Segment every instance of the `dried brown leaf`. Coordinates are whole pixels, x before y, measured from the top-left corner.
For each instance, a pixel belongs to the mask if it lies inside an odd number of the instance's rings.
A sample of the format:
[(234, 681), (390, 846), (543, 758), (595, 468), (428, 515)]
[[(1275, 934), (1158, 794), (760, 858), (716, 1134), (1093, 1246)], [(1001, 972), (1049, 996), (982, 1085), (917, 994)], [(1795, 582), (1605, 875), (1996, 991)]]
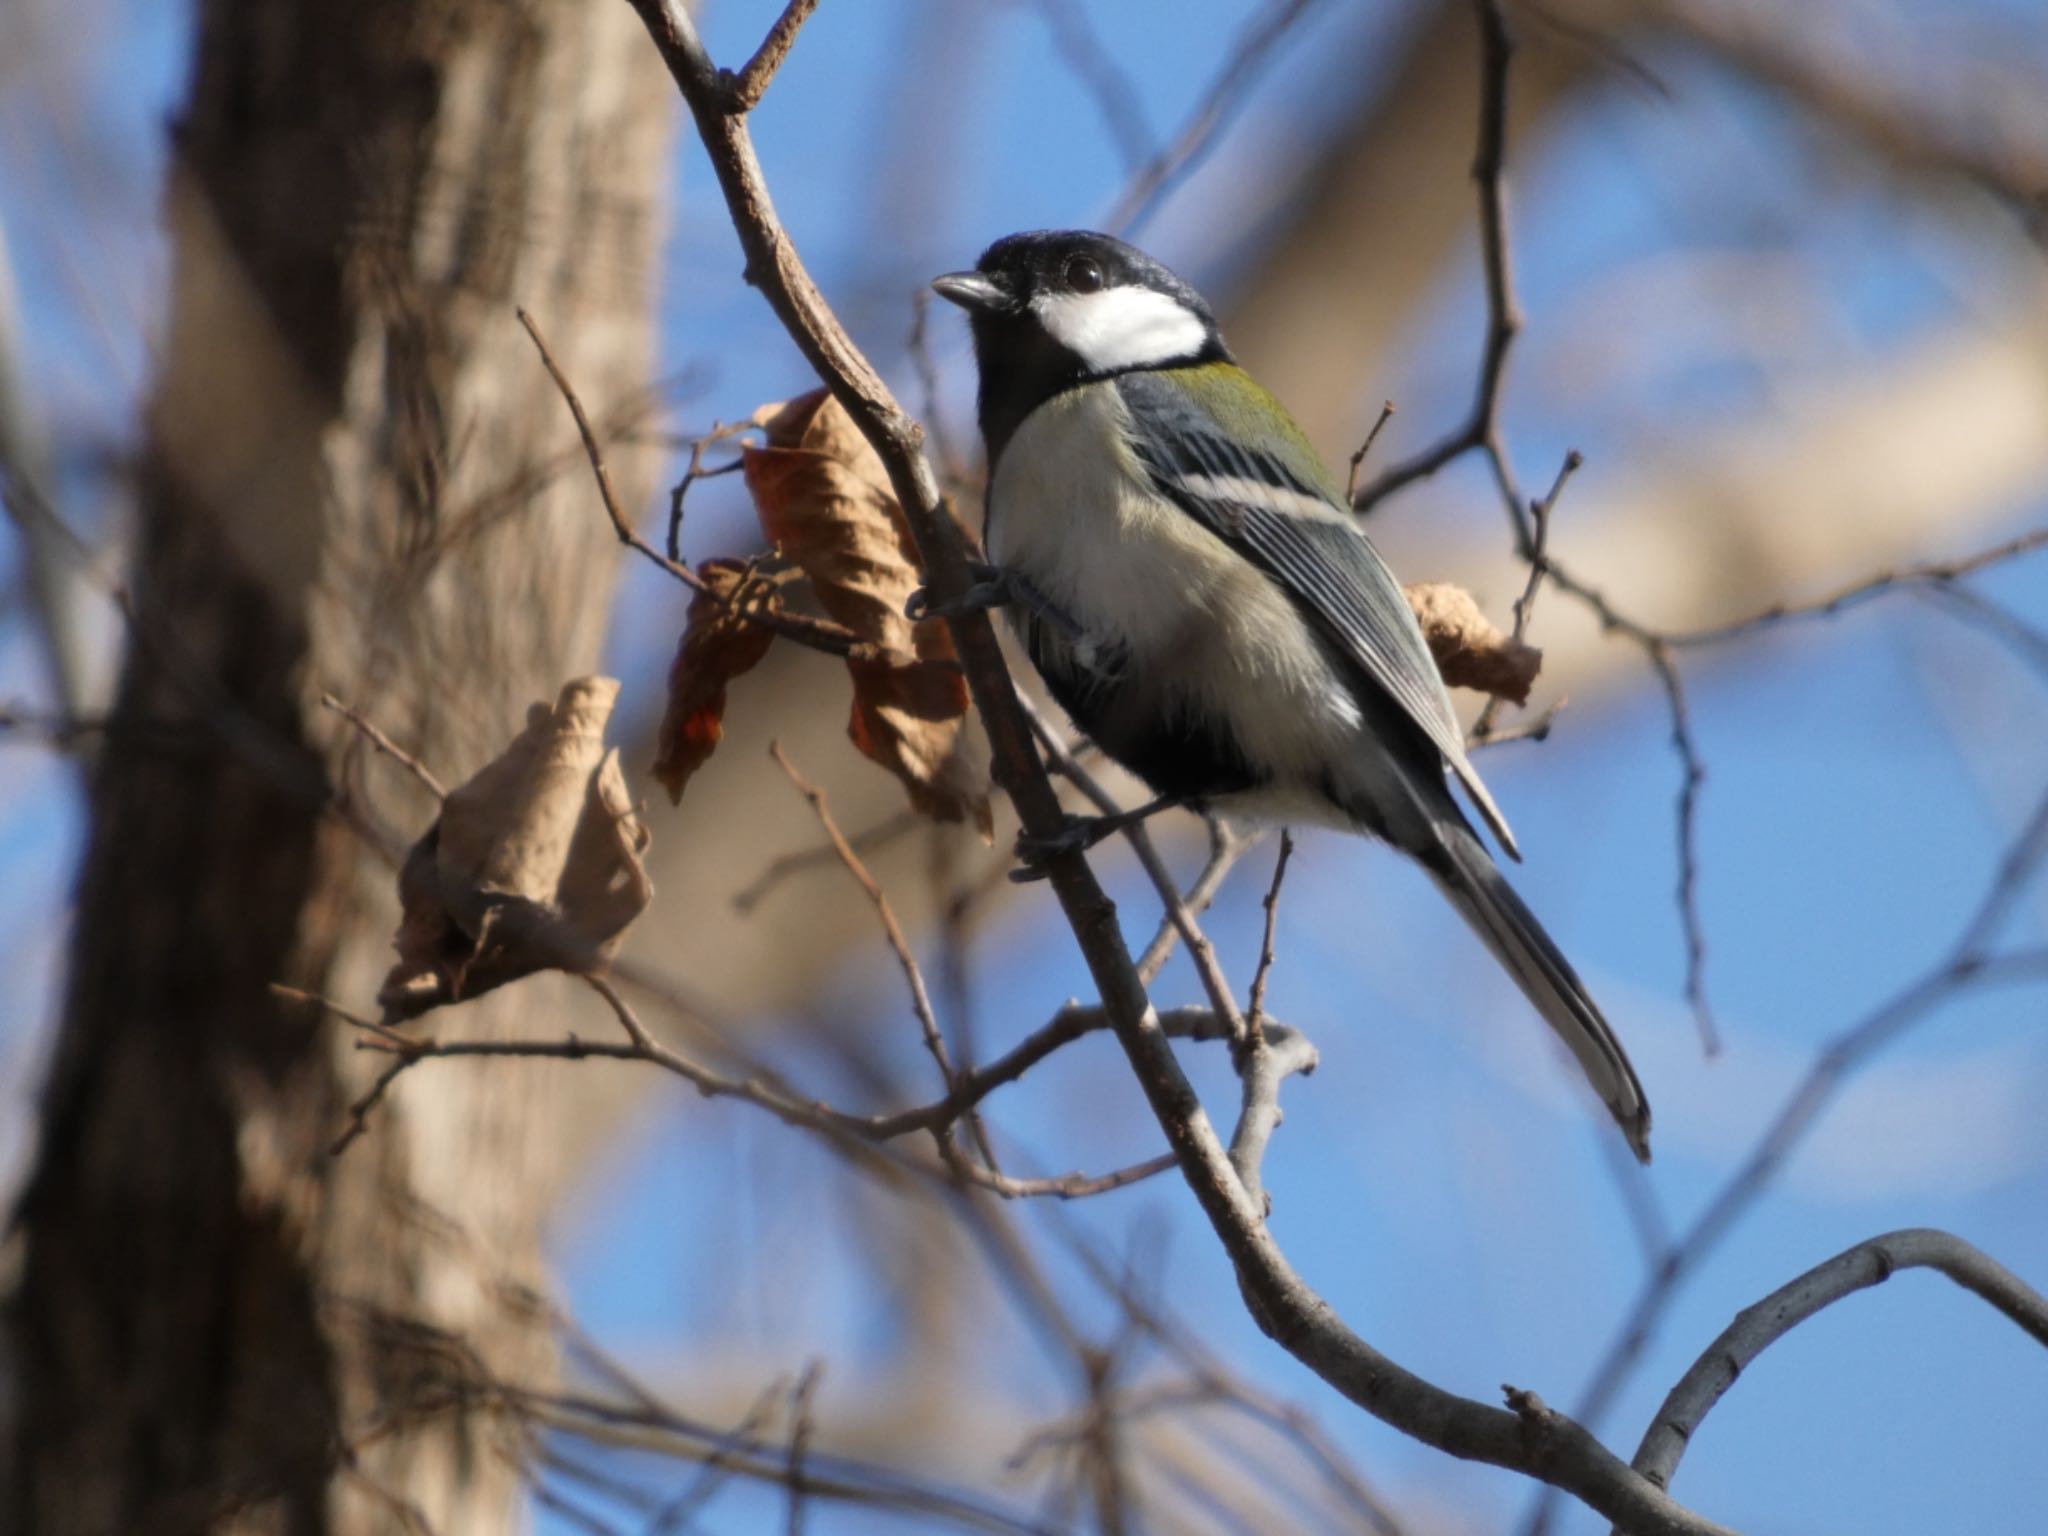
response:
[(1451, 686), (1474, 689), (1524, 706), (1541, 666), (1543, 652), (1498, 630), (1486, 617), (1468, 591), (1449, 583), (1416, 583), (1403, 589), (1445, 682)]
[(565, 684), (555, 705), (531, 705), (527, 726), (500, 755), (446, 797), (441, 816), (412, 849), (398, 878), (403, 917), (393, 941), (399, 955), (378, 995), (387, 1021), (408, 1019), (440, 1005), (469, 998), (541, 969), (593, 972), (609, 962), (625, 929), (652, 898), (653, 887), (640, 858), (650, 835), (634, 811), (616, 751), (604, 747), (604, 729), (620, 687), (614, 679), (587, 676)]
[(691, 776), (709, 759), (722, 737), (728, 682), (757, 666), (774, 640), (774, 631), (748, 618), (776, 606), (774, 583), (752, 574), (747, 563), (723, 558), (704, 562), (697, 570), (707, 589), (693, 593), (683, 634), (669, 674), (667, 697), (652, 774), (666, 789), (672, 804), (678, 802)]
[(940, 821), (972, 819), (986, 839), (992, 832), (986, 758), (978, 738), (968, 727), (968, 692), (947, 630), (940, 624), (913, 625), (904, 615), (905, 600), (922, 583), (912, 541), (880, 460), (842, 408), (821, 390), (756, 411), (754, 419), (766, 432), (767, 446), (744, 448), (744, 473), (766, 536), (806, 572), (826, 612), (882, 654), (847, 661), (855, 692), (848, 733), (860, 751), (900, 779), (916, 809)]

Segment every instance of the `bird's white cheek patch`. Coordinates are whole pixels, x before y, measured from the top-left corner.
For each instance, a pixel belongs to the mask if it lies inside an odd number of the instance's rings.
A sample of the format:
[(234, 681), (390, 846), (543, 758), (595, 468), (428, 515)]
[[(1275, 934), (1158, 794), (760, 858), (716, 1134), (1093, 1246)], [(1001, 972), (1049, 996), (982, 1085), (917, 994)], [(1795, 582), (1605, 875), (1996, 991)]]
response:
[(1169, 295), (1138, 286), (1122, 286), (1088, 294), (1046, 295), (1032, 302), (1047, 332), (1095, 372), (1152, 366), (1200, 354), (1208, 335), (1201, 318)]

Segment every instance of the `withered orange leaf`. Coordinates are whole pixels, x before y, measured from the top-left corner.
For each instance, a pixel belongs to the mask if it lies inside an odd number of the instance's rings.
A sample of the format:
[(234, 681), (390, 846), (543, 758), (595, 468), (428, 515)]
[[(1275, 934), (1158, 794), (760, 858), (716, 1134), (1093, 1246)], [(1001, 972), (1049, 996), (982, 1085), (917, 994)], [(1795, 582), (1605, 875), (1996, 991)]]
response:
[(880, 460), (843, 409), (822, 389), (789, 401), (764, 407), (752, 418), (766, 431), (766, 446), (743, 449), (744, 474), (767, 538), (804, 570), (826, 612), (880, 654), (848, 661), (854, 695), (848, 733), (859, 751), (897, 776), (916, 809), (940, 821), (972, 819), (985, 838), (992, 833), (985, 748), (969, 724), (967, 691), (947, 629), (940, 623), (912, 624), (904, 615), (905, 600), (922, 583), (912, 541)]
[(387, 1022), (408, 1019), (435, 1007), (476, 996), (541, 969), (593, 972), (609, 962), (627, 927), (652, 898), (653, 888), (640, 857), (650, 837), (633, 808), (617, 753), (604, 745), (604, 730), (621, 685), (607, 677), (583, 677), (564, 684), (555, 705), (532, 704), (526, 727), (501, 754), (447, 796), (439, 819), (413, 847), (399, 875), (402, 920), (393, 940), (398, 956), (378, 995)]
[(752, 574), (747, 562), (716, 558), (697, 567), (706, 589), (693, 593), (681, 639), (669, 673), (666, 705), (652, 774), (666, 789), (673, 804), (678, 802), (690, 778), (709, 759), (722, 737), (728, 682), (759, 665), (774, 638), (774, 631), (748, 617), (774, 606), (774, 583)]
[(1502, 632), (1487, 618), (1469, 592), (1449, 583), (1416, 583), (1403, 589), (1445, 682), (1449, 685), (1482, 691), (1518, 705), (1525, 705), (1541, 666), (1542, 651)]

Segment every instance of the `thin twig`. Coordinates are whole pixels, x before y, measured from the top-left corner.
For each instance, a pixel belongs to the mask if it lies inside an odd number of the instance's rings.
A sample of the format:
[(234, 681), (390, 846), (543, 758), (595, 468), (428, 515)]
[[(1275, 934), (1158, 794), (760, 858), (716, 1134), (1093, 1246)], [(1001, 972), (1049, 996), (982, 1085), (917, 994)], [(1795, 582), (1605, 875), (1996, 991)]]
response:
[[(833, 1138), (883, 1144), (912, 1133), (936, 1131), (955, 1121), (996, 1090), (1011, 1083), (1072, 1042), (1112, 1026), (1101, 1007), (1068, 1006), (1002, 1056), (982, 1066), (961, 1071), (946, 1097), (910, 1108), (862, 1115), (796, 1093), (759, 1075), (739, 1079), (718, 1073), (654, 1039), (632, 1006), (607, 977), (592, 975), (581, 978), (603, 999), (628, 1037), (624, 1043), (587, 1040), (573, 1034), (554, 1039), (453, 1041), (403, 1033), (350, 1010), (334, 1000), (280, 984), (271, 987), (277, 995), (316, 1006), (368, 1037), (362, 1047), (394, 1058), (378, 1084), (349, 1109), (350, 1123), (336, 1151), (356, 1139), (393, 1078), (425, 1060), (461, 1057), (573, 1060), (597, 1059), (646, 1062), (682, 1078), (705, 1096), (735, 1098), (764, 1110), (788, 1124)], [(1206, 1007), (1187, 1007), (1159, 1014), (1159, 1026), (1169, 1037), (1207, 1043), (1232, 1038), (1232, 1024)], [(983, 1169), (969, 1172), (996, 1193), (1069, 1195), (1090, 1191), (1090, 1176), (1074, 1175), (1051, 1181), (1007, 1181)], [(1150, 1174), (1148, 1164), (1093, 1180), (1114, 1188)]]
[(1152, 1178), (1173, 1168), (1176, 1160), (1173, 1152), (1168, 1152), (1098, 1176), (1077, 1172), (1051, 1177), (1017, 1177), (974, 1164), (963, 1164), (961, 1170), (971, 1183), (1007, 1199), (1050, 1197), (1061, 1200), (1086, 1198), (1114, 1191)]
[[(1509, 354), (1523, 323), (1515, 289), (1505, 186), (1507, 110), (1512, 42), (1499, 0), (1474, 0), (1481, 42), (1480, 119), (1472, 175), (1477, 187), (1487, 313), (1486, 335), (1474, 397), (1464, 422), (1430, 447), (1384, 472), (1351, 497), (1353, 508), (1364, 514), (1394, 491), (1434, 473), (1457, 458), (1494, 440)], [(1527, 543), (1519, 496), (1508, 510), (1519, 541)]]
[(1267, 1394), (1232, 1371), (1210, 1347), (1202, 1331), (1179, 1322), (1158, 1305), (1140, 1294), (1128, 1276), (1116, 1273), (1090, 1245), (1077, 1241), (1069, 1244), (1092, 1278), (1115, 1300), (1132, 1324), (1187, 1370), (1206, 1400), (1222, 1404), (1294, 1442), (1297, 1448), (1359, 1516), (1361, 1524), (1377, 1536), (1403, 1536), (1399, 1520), (1307, 1410)]
[[(801, 775), (776, 741), (770, 743), (769, 752), (791, 783), (811, 807), (838, 858), (874, 907), (890, 948), (903, 973), (926, 1050), (935, 1062), (948, 1097), (958, 1092), (959, 1078), (934, 1011), (921, 967), (885, 893), (833, 818), (824, 792)], [(993, 1168), (996, 1161), (987, 1133), (978, 1116), (970, 1110), (966, 1117), (983, 1160)], [(943, 1156), (951, 1154), (951, 1144), (943, 1126), (933, 1130)]]
[(743, 115), (758, 106), (774, 77), (792, 49), (798, 33), (820, 0), (788, 0), (788, 4), (747, 63), (736, 76), (726, 71), (722, 75), (728, 109)]
[[(1574, 1416), (1590, 1424), (1601, 1419), (1649, 1342), (1672, 1297), (1754, 1203), (1857, 1067), (1873, 1052), (1946, 1005), (1979, 988), (2048, 983), (2048, 948), (1990, 955), (1984, 951), (2032, 876), (2048, 859), (2048, 791), (2044, 793), (2024, 827), (2006, 851), (1982, 899), (1964, 923), (1956, 941), (1936, 963), (1884, 1003), (1828, 1040), (1744, 1158), (1647, 1278), (1596, 1367)], [(1547, 1530), (1555, 1502), (1545, 1495), (1522, 1530), (1530, 1536)]]
[(1706, 931), (1699, 901), (1698, 796), (1707, 772), (1694, 735), (1682, 677), (1666, 646), (1654, 641), (1645, 650), (1664, 690), (1669, 712), (1672, 746), (1680, 759), (1682, 770), (1676, 816), (1678, 869), (1676, 895), (1686, 950), (1685, 995), (1692, 1011), (1705, 1055), (1716, 1056), (1721, 1048), (1719, 1029), (1707, 995), (1705, 980)]
[[(1601, 590), (1586, 583), (1545, 552), (1541, 558), (1543, 579), (1593, 613), (1607, 632), (1622, 635), (1640, 650), (1664, 693), (1670, 727), (1670, 740), (1681, 769), (1674, 814), (1678, 869), (1676, 896), (1687, 961), (1686, 993), (1705, 1050), (1711, 1055), (1718, 1050), (1719, 1033), (1706, 988), (1704, 924), (1698, 900), (1699, 864), (1697, 826), (1700, 791), (1706, 775), (1705, 763), (1693, 731), (1683, 678), (1664, 635), (1623, 613)], [(1504, 456), (1496, 449), (1488, 450), (1505, 495), (1515, 495)], [(1523, 557), (1533, 561), (1537, 555), (1532, 542), (1522, 548)]]
[(1560, 697), (1535, 717), (1510, 727), (1494, 727), (1482, 732), (1476, 726), (1465, 740), (1469, 752), (1516, 742), (1541, 742), (1548, 738), (1559, 714), (1567, 707), (1568, 700)]
[[(611, 1402), (579, 1392), (547, 1392), (504, 1381), (485, 1381), (474, 1384), (497, 1404), (555, 1434), (572, 1434), (593, 1443), (704, 1464), (769, 1487), (787, 1486), (787, 1450), (756, 1444), (750, 1432), (733, 1433), (699, 1422), (661, 1404)], [(894, 1512), (901, 1520), (916, 1517), (994, 1536), (1052, 1536), (1047, 1526), (1010, 1513), (967, 1492), (956, 1492), (879, 1464), (814, 1450), (804, 1457), (807, 1495), (862, 1508)]]
[(1346, 501), (1355, 501), (1358, 475), (1363, 464), (1379, 436), (1397, 409), (1394, 401), (1389, 399), (1384, 402), (1377, 418), (1359, 447), (1350, 457), (1347, 476), (1346, 491)]
[(1265, 917), (1262, 946), (1251, 987), (1246, 1015), (1246, 1034), (1249, 1041), (1256, 1042), (1261, 1038), (1265, 1015), (1265, 1000), (1268, 981), (1275, 959), (1278, 901), (1286, 872), (1294, 847), (1291, 828), (1282, 830), (1271, 884), (1263, 900)]
[[(1180, 908), (1192, 919), (1199, 919), (1210, 908), (1234, 865), (1260, 841), (1258, 834), (1242, 835), (1221, 819), (1211, 818), (1208, 824), (1211, 851), (1204, 867), (1180, 896)], [(1149, 988), (1168, 962), (1181, 941), (1182, 929), (1175, 919), (1174, 908), (1165, 908), (1153, 937), (1137, 960), (1136, 969), (1141, 982)]]
[(1911, 590), (1929, 606), (1997, 640), (2044, 680), (2048, 680), (2048, 631), (2030, 623), (2004, 605), (1968, 587), (1956, 584), (1915, 587)]
[(875, 654), (874, 647), (833, 621), (789, 612), (779, 606), (738, 608), (687, 564), (663, 554), (639, 536), (627, 518), (617, 498), (595, 431), (576, 391), (560, 367), (533, 317), (522, 307), (515, 312), (534, 343), (543, 364), (571, 412), (599, 490), (601, 501), (617, 539), (696, 592), (702, 593), (743, 619), (773, 629), (777, 634), (825, 654), (862, 660)]
[[(1215, 949), (1182, 899), (1176, 881), (1158, 853), (1145, 822), (1135, 820), (1120, 829), (1160, 897), (1168, 921), (1183, 941), (1212, 1007), (1234, 1023), (1234, 1033), (1242, 1035), (1242, 1018)], [(1122, 809), (1116, 800), (1068, 749), (1035, 705), (1019, 697), (1050, 768), (1071, 783), (1104, 815), (1115, 815)]]
[[(840, 861), (836, 847), (828, 843), (783, 854), (768, 863), (752, 882), (734, 895), (731, 901), (736, 912), (746, 916), (787, 879), (822, 865), (831, 865)], [(923, 813), (913, 808), (898, 811), (878, 824), (848, 835), (848, 842), (858, 853), (869, 854), (885, 849), (907, 835), (930, 823)]]
[(745, 463), (744, 456), (711, 468), (704, 467), (704, 453), (713, 445), (759, 429), (753, 422), (723, 424), (714, 422), (712, 430), (689, 443), (690, 459), (683, 475), (671, 489), (670, 512), (666, 535), (666, 551), (669, 562), (682, 565), (681, 537), (687, 493), (700, 480), (725, 476), (743, 470)]
[(1135, 175), (1159, 153), (1153, 133), (1147, 124), (1136, 84), (1107, 49), (1092, 28), (1086, 10), (1075, 0), (1035, 0), (1035, 6), (1044, 21), (1055, 49), (1094, 102), (1111, 139), (1116, 146), (1126, 175)]
[[(1528, 575), (1522, 592), (1513, 605), (1512, 642), (1518, 645), (1524, 641), (1547, 566), (1547, 547), (1552, 514), (1558, 499), (1570, 477), (1583, 465), (1583, 456), (1576, 448), (1568, 451), (1547, 495), (1531, 504), (1531, 544), (1527, 553)], [(1469, 735), (1484, 741), (1492, 738), (1495, 720), (1504, 700), (1496, 694), (1489, 697)]]
[(733, 1474), (734, 1449), (750, 1453), (762, 1449), (758, 1436), (774, 1416), (779, 1403), (787, 1394), (787, 1378), (779, 1377), (769, 1383), (730, 1434), (731, 1450), (723, 1445), (710, 1453), (689, 1485), (654, 1512), (645, 1536), (670, 1536), (674, 1532), (690, 1528), (697, 1514)]
[(1831, 616), (1890, 590), (1907, 586), (1946, 587), (1969, 575), (2048, 547), (2048, 526), (2042, 526), (1967, 556), (1888, 569), (1866, 576), (1826, 596), (1803, 603), (1777, 603), (1739, 619), (1704, 628), (1665, 634), (1664, 643), (1676, 649), (1703, 647), (1724, 643), (1786, 620)]
[(406, 769), (439, 801), (446, 801), (448, 790), (416, 755), (401, 747), (364, 715), (329, 692), (321, 695), (321, 704), (345, 719), (379, 751)]
[(1280, 1087), (1291, 1074), (1311, 1075), (1320, 1061), (1315, 1047), (1304, 1035), (1277, 1023), (1268, 1026), (1239, 1052), (1238, 1068), (1241, 1084), (1240, 1116), (1229, 1147), (1229, 1160), (1247, 1195), (1264, 1216), (1270, 1213), (1271, 1201), (1262, 1184), (1263, 1160), (1272, 1135), (1284, 1118), (1279, 1102)]
[(958, 1087), (956, 1073), (931, 1003), (922, 970), (886, 895), (833, 818), (823, 790), (803, 777), (777, 742), (770, 742), (769, 754), (813, 811), (838, 858), (874, 908), (890, 948), (904, 976), (927, 1052), (933, 1057), (949, 1095)]
[(1533, 528), (1529, 563), (1530, 573), (1522, 592), (1513, 605), (1513, 638), (1518, 641), (1525, 637), (1547, 563), (1548, 534), (1554, 509), (1567, 483), (1584, 464), (1583, 454), (1576, 448), (1567, 452), (1549, 491), (1543, 498), (1531, 505)]
[(1271, 53), (1317, 0), (1271, 0), (1264, 12), (1248, 23), (1227, 49), (1222, 70), (1204, 93), (1171, 143), (1153, 156), (1131, 180), (1100, 227), (1127, 237), (1150, 219), (1167, 195), (1198, 167), (1216, 145), (1221, 130), (1229, 123)]
[(418, 1059), (411, 1051), (396, 1052), (393, 1061), (383, 1069), (366, 1092), (350, 1104), (348, 1111), (348, 1123), (329, 1145), (329, 1157), (339, 1157), (358, 1139), (368, 1131), (368, 1115), (379, 1104), (394, 1081)]
[(581, 979), (608, 1004), (635, 1050), (650, 1057), (661, 1050), (634, 1010), (608, 978), (602, 975), (590, 974)]
[(1874, 598), (1896, 591), (1965, 592), (1958, 584), (1964, 577), (2048, 547), (2048, 528), (2042, 526), (1964, 557), (1893, 568), (1867, 576), (1809, 603), (1779, 603), (1728, 623), (1690, 631), (1668, 632), (1649, 627), (1622, 613), (1607, 596), (1536, 550), (1525, 551), (1525, 557), (1540, 558), (1544, 578), (1591, 611), (1607, 631), (1625, 636), (1642, 650), (1666, 696), (1672, 743), (1682, 769), (1675, 816), (1679, 869), (1677, 895), (1686, 951), (1686, 996), (1708, 1054), (1719, 1049), (1719, 1033), (1706, 988), (1704, 924), (1699, 904), (1698, 804), (1706, 769), (1692, 727), (1676, 651), (1711, 646), (1746, 637), (1787, 621), (1830, 616)]
[[(105, 715), (82, 716), (59, 711), (43, 711), (11, 703), (0, 703), (0, 737), (34, 741), (59, 751), (68, 751), (84, 740), (110, 735), (116, 728), (113, 717)], [(126, 722), (122, 728), (127, 732), (134, 732), (135, 722)]]
[(1644, 1436), (1633, 1460), (1635, 1469), (1667, 1488), (1686, 1448), (1701, 1423), (1742, 1372), (1770, 1345), (1838, 1300), (1888, 1281), (1899, 1269), (1931, 1268), (1988, 1302), (2039, 1343), (2048, 1346), (2048, 1299), (1969, 1243), (1949, 1233), (1931, 1229), (1906, 1229), (1865, 1240), (1810, 1270), (1743, 1311), (1707, 1347), (1668, 1394)]
[(787, 1536), (802, 1536), (809, 1489), (804, 1464), (813, 1430), (812, 1405), (822, 1371), (822, 1362), (813, 1360), (805, 1369), (792, 1394), (792, 1430), (786, 1459), (788, 1499)]

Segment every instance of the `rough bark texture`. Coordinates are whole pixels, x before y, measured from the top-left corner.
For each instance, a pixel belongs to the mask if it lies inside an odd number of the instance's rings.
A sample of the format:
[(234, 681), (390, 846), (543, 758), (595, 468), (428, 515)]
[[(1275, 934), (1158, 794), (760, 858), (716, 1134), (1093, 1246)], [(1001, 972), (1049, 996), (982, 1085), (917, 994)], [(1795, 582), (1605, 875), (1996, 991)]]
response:
[[(168, 210), (174, 281), (146, 452), (135, 593), (140, 618), (93, 800), (69, 995), (48, 1089), (38, 1164), (18, 1214), (25, 1245), (8, 1342), (19, 1376), (2, 1525), (43, 1532), (499, 1531), (517, 1526), (517, 1434), (464, 1391), (475, 1361), (520, 1380), (547, 1375), (553, 1349), (534, 1287), (551, 1079), (526, 1068), (418, 1075), (344, 1158), (325, 1151), (369, 1069), (330, 1021), (272, 998), (273, 981), (366, 1003), (389, 956), (392, 868), (363, 823), (409, 838), (432, 808), (317, 702), (325, 689), (357, 702), (454, 782), (517, 730), (523, 706), (594, 662), (615, 563), (571, 429), (512, 312), (532, 309), (600, 422), (641, 396), (646, 382), (671, 96), (629, 8), (581, 1), (206, 0)], [(442, 1028), (502, 1032), (521, 1010), (560, 1007), (562, 992), (535, 981), (441, 1019)], [(612, 466), (637, 491), (647, 468), (621, 449)]]

